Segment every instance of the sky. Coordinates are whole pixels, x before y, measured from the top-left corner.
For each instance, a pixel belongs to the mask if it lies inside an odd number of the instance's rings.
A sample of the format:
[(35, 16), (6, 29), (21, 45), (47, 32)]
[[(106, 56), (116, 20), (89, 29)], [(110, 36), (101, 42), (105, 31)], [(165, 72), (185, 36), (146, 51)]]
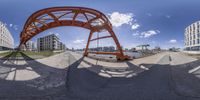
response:
[[(109, 19), (113, 26), (113, 29), (121, 45), (125, 48), (131, 48), (141, 44), (150, 44), (153, 49), (155, 46), (159, 46), (162, 48), (177, 47), (184, 48), (184, 29), (188, 26), (196, 21), (200, 20), (200, 0), (0, 0), (0, 21), (6, 24), (9, 30), (12, 34), (15, 42), (15, 46), (19, 46), (19, 36), (21, 32), (26, 21), (31, 14), (37, 11), (42, 9), (51, 7), (68, 6), (77, 6), (90, 8), (98, 10), (104, 13)], [(60, 39), (69, 48), (84, 48), (90, 31), (86, 29), (69, 26), (60, 27), (49, 29), (32, 38), (32, 41), (36, 41), (37, 38), (44, 36), (48, 34), (56, 34)], [(91, 47), (100, 46), (115, 45), (112, 39), (107, 40), (100, 40), (98, 45), (96, 42), (91, 44)], [(105, 34), (103, 33), (97, 33), (100, 34)]]

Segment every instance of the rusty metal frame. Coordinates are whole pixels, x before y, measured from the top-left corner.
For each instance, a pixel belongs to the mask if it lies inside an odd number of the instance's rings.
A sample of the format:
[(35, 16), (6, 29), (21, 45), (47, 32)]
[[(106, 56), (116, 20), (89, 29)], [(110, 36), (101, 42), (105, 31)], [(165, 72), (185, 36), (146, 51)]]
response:
[[(99, 11), (93, 9), (82, 7), (54, 7), (52, 8), (48, 8), (40, 10), (34, 13), (30, 16), (26, 22), (22, 31), (20, 35), (20, 46), (24, 44), (29, 40), (39, 33), (51, 28), (62, 26), (75, 26), (84, 28), (90, 30), (90, 34), (89, 35), (88, 40), (84, 54), (84, 56), (87, 56), (89, 52), (88, 50), (90, 42), (91, 41), (97, 40), (105, 38), (113, 38), (114, 41), (117, 47), (117, 51), (115, 52), (94, 52), (97, 54), (107, 54), (116, 55), (117, 57), (117, 59), (123, 60), (128, 58), (128, 57), (124, 55), (122, 49), (118, 40), (114, 32), (113, 32), (111, 23), (105, 15)], [(103, 30), (107, 30), (110, 35), (108, 36), (92, 39), (91, 38), (94, 32), (99, 32)]]

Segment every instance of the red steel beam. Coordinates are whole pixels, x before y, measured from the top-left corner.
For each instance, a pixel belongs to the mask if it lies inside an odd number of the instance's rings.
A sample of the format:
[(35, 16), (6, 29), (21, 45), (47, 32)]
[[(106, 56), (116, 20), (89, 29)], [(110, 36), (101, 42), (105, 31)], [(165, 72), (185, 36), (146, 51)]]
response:
[(103, 37), (94, 38), (96, 39), (92, 39), (89, 41), (93, 41), (106, 38), (111, 38), (113, 36), (101, 36)]
[[(107, 38), (113, 38), (117, 48), (117, 52), (115, 53), (107, 52), (109, 53), (102, 52), (104, 54), (110, 54), (117, 55), (117, 58), (121, 60), (127, 59), (126, 55), (125, 57), (122, 50), (122, 49), (118, 40), (114, 32), (113, 32), (111, 23), (105, 15), (99, 11), (90, 8), (80, 7), (51, 7), (53, 8), (48, 8), (40, 10), (34, 13), (28, 18), (20, 35), (20, 43), (19, 47), (24, 44), (29, 40), (38, 34), (48, 29), (61, 26), (72, 26), (81, 27), (87, 29), (91, 31), (89, 35), (88, 40), (85, 51), (84, 55), (87, 56), (89, 52), (88, 51), (89, 45), (91, 41)], [(102, 30), (106, 30), (109, 32), (110, 36), (105, 36), (90, 40), (94, 32), (99, 32)], [(97, 22), (99, 22), (102, 24), (97, 24)], [(98, 53), (95, 54), (100, 54), (100, 52)]]
[(92, 38), (93, 32), (94, 31), (90, 31), (89, 38), (88, 36), (88, 40), (84, 54), (84, 56), (87, 56), (88, 54), (88, 50), (91, 38)]
[(108, 55), (112, 54), (113, 55), (120, 55), (120, 53), (118, 52), (98, 52), (94, 51), (90, 51), (87, 53), (97, 54), (101, 54)]

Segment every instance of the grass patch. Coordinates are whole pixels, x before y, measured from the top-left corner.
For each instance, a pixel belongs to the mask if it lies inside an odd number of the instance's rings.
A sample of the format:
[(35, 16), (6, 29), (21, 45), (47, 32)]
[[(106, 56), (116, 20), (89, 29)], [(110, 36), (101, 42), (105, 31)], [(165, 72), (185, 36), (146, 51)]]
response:
[(25, 54), (28, 56), (41, 56), (48, 57), (54, 55), (59, 53), (55, 53), (50, 51), (36, 52), (26, 51), (21, 52)]
[(58, 52), (46, 51), (39, 52), (25, 51), (20, 51), (31, 58), (36, 59), (48, 57), (53, 56), (53, 55), (61, 53), (62, 52)]
[[(10, 55), (10, 56), (8, 57), (23, 57), (22, 53), (29, 57), (33, 59), (38, 59), (47, 57), (52, 56), (56, 54), (62, 53), (60, 52), (56, 52), (46, 51), (40, 52), (26, 51), (18, 51), (20, 52), (14, 51), (16, 52), (10, 52), (2, 53), (1, 52), (0, 57), (4, 57)], [(11, 55), (9, 54), (13, 54)]]
[(13, 52), (3, 52), (5, 53), (0, 53), (0, 57), (4, 57), (12, 53)]

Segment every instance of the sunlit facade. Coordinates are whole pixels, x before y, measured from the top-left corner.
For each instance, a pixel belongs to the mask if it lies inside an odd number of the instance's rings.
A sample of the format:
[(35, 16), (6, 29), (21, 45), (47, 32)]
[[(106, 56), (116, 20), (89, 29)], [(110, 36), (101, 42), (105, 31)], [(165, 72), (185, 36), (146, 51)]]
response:
[(184, 33), (185, 37), (185, 42), (184, 40), (185, 44), (185, 50), (192, 51), (200, 51), (200, 21), (198, 21), (194, 23), (189, 26), (185, 29), (185, 35)]
[(26, 42), (26, 49), (29, 51), (35, 51), (36, 49), (36, 45), (33, 41), (30, 41)]
[(3, 24), (0, 20), (0, 51), (3, 50), (9, 50), (14, 48), (14, 41), (13, 37), (9, 31), (4, 24), (4, 22)]
[(50, 34), (52, 35), (48, 35), (37, 39), (37, 47), (38, 51), (49, 51), (64, 50), (65, 49), (65, 45), (61, 42), (60, 41), (58, 37), (54, 34)]

